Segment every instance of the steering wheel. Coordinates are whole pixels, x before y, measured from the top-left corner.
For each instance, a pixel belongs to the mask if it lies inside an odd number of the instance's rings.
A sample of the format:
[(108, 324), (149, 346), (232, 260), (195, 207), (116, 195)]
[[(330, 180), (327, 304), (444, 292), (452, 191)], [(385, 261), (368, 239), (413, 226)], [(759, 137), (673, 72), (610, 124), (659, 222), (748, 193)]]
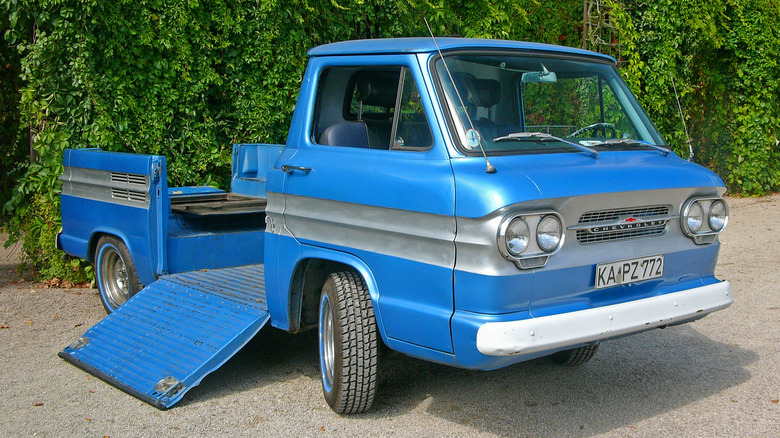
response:
[(598, 129), (602, 129), (606, 137), (606, 132), (605, 128), (611, 131), (612, 137), (610, 138), (617, 138), (618, 136), (616, 126), (610, 123), (603, 122), (601, 123), (595, 123), (584, 127), (575, 131), (567, 136), (567, 138), (571, 138), (575, 137), (584, 132), (593, 131), (594, 135)]

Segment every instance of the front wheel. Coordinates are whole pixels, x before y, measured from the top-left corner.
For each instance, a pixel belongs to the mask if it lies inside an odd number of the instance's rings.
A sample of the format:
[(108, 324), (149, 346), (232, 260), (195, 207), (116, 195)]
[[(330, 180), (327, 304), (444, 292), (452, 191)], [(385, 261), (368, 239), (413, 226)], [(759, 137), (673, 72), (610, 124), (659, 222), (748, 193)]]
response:
[(552, 361), (560, 365), (567, 366), (575, 366), (583, 364), (589, 361), (595, 354), (599, 347), (599, 343), (593, 343), (584, 346), (559, 352), (552, 355), (550, 357)]
[(111, 313), (141, 289), (141, 285), (131, 256), (125, 244), (118, 238), (111, 236), (102, 236), (98, 242), (96, 256), (96, 263), (97, 281), (102, 303), (107, 313)]
[(378, 349), (377, 328), (372, 303), (363, 278), (354, 272), (338, 272), (330, 275), (323, 286), (320, 302), (319, 321), (319, 342), (321, 373), (324, 397), (333, 411), (340, 414), (350, 414), (364, 412), (370, 409), (375, 395), (378, 363)]

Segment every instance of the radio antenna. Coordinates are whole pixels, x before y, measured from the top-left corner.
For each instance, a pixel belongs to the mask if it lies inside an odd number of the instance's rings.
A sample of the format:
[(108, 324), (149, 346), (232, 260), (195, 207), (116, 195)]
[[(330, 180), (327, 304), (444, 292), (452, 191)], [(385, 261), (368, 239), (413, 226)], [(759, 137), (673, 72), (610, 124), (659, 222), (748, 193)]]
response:
[[(440, 56), (443, 64), (457, 96), (462, 109), (463, 109), (472, 131), (477, 132), (472, 121), (462, 97), (458, 90), (450, 70), (437, 42), (430, 25), (425, 17), (423, 17), (425, 23)], [(491, 174), (496, 173), (496, 169), (490, 162), (482, 145), (481, 135), (479, 135), (477, 139), (477, 143), (486, 163), (486, 173)]]
[(689, 135), (681, 106), (680, 99), (675, 85), (674, 78), (670, 72), (670, 77), (672, 82), (673, 88), (675, 95), (680, 115), (682, 123), (686, 137), (686, 142), (689, 148), (689, 155), (687, 159), (689, 161), (693, 161), (694, 153), (692, 145), (692, 141)]

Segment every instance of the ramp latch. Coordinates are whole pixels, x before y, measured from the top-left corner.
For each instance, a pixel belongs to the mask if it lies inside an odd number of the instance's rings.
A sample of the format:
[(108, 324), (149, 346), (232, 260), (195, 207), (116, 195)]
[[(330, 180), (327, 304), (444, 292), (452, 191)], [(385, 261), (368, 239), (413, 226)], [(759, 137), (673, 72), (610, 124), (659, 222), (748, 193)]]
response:
[(82, 348), (88, 344), (90, 340), (90, 338), (86, 337), (80, 337), (80, 338), (68, 347), (72, 350), (77, 350)]
[(176, 394), (184, 388), (184, 386), (182, 382), (172, 376), (168, 376), (160, 380), (154, 387), (155, 393), (159, 394), (161, 398), (167, 398), (171, 396)]

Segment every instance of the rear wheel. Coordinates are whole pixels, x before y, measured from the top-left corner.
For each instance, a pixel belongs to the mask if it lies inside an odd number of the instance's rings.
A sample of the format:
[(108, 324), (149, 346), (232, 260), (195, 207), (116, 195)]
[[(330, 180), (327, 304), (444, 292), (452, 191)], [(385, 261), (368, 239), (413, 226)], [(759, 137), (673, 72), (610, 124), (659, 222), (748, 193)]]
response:
[(550, 356), (551, 360), (559, 365), (568, 366), (575, 366), (583, 364), (589, 361), (594, 355), (598, 349), (599, 343), (593, 343), (577, 348), (556, 353)]
[(141, 289), (141, 285), (131, 256), (125, 244), (118, 238), (111, 236), (104, 236), (99, 239), (97, 247), (96, 263), (97, 281), (102, 303), (107, 312), (111, 313)]
[(339, 272), (330, 275), (323, 286), (320, 302), (319, 323), (319, 343), (322, 384), (324, 396), (331, 409), (340, 414), (348, 414), (364, 412), (370, 409), (375, 395), (378, 363), (378, 349), (377, 328), (372, 304), (365, 282), (358, 274), (351, 272)]

